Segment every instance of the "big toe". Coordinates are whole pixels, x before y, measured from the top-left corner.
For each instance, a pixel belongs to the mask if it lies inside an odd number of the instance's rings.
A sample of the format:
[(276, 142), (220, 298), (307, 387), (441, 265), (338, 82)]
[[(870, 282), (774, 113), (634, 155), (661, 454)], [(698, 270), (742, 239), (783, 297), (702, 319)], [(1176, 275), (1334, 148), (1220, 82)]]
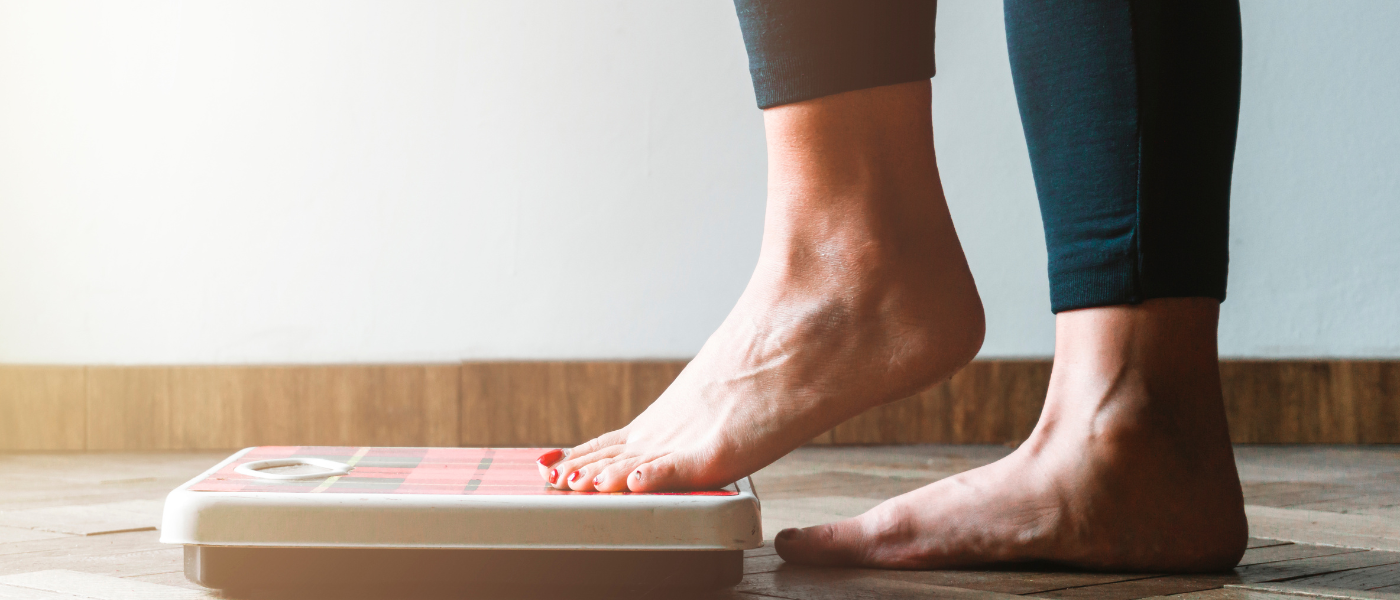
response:
[(671, 492), (718, 489), (734, 481), (725, 481), (703, 458), (687, 453), (668, 453), (656, 457), (637, 466), (627, 476), (626, 484), (629, 490), (635, 492)]
[(858, 519), (847, 519), (839, 522), (797, 529), (791, 528), (782, 530), (775, 538), (775, 547), (780, 557), (788, 562), (828, 566), (850, 566), (865, 564), (869, 542)]

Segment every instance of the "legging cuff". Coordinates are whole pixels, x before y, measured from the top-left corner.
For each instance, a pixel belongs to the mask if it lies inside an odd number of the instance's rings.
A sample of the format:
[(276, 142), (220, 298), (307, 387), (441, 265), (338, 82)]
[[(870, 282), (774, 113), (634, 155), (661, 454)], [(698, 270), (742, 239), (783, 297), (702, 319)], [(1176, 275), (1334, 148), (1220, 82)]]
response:
[(858, 3), (847, 0), (735, 0), (746, 48), (758, 107), (767, 108), (849, 91), (929, 79), (934, 75), (934, 34), (936, 0), (866, 0)]

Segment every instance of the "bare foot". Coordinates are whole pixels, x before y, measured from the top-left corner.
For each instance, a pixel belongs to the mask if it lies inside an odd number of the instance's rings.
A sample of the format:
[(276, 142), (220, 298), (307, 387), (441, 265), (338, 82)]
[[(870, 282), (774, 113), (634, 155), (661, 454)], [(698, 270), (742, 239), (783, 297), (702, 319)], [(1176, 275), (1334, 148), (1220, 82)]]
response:
[(541, 475), (557, 487), (577, 490), (648, 491), (718, 488), (756, 471), (833, 426), (869, 408), (913, 393), (946, 378), (976, 355), (983, 335), (983, 310), (944, 201), (933, 154), (929, 83), (919, 82), (845, 93), (770, 109), (764, 113), (769, 155), (769, 195), (759, 264), (737, 306), (668, 390), (630, 424), (573, 449), (562, 462), (554, 452), (541, 459)]
[(1218, 304), (1213, 299), (1155, 299), (1136, 307), (1121, 306), (1068, 311), (1057, 316), (1057, 344), (1050, 390), (1042, 417), (1031, 437), (1004, 460), (933, 483), (885, 502), (859, 517), (824, 526), (783, 530), (776, 539), (777, 550), (785, 560), (804, 563), (914, 569), (963, 567), (1040, 559), (1089, 569), (1151, 571), (1207, 571), (1233, 568), (1246, 548), (1247, 526), (1221, 399), (1215, 344)]

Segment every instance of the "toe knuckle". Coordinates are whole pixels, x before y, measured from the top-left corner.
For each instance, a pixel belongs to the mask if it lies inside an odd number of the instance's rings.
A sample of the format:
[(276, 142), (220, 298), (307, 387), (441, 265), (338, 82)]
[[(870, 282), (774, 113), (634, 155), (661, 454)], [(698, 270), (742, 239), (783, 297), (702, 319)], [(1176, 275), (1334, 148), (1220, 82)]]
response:
[(908, 521), (899, 509), (881, 506), (873, 509), (868, 513), (863, 525), (868, 535), (877, 539), (900, 539), (905, 535)]

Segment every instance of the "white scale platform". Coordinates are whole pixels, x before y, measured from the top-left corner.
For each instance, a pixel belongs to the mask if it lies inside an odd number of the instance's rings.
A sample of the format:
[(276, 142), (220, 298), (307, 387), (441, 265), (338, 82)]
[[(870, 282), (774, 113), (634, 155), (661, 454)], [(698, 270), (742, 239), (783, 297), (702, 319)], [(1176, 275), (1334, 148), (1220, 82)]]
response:
[(185, 545), (185, 571), (192, 581), (210, 587), (230, 589), (345, 586), (508, 587), (542, 585), (541, 572), (566, 581), (623, 582), (628, 586), (719, 587), (736, 584), (742, 577), (742, 551), (763, 545), (759, 501), (748, 479), (719, 491), (661, 494), (567, 492), (553, 489), (542, 482), (534, 460), (548, 449), (313, 447), (248, 447), (170, 493), (164, 509), (161, 542)]

